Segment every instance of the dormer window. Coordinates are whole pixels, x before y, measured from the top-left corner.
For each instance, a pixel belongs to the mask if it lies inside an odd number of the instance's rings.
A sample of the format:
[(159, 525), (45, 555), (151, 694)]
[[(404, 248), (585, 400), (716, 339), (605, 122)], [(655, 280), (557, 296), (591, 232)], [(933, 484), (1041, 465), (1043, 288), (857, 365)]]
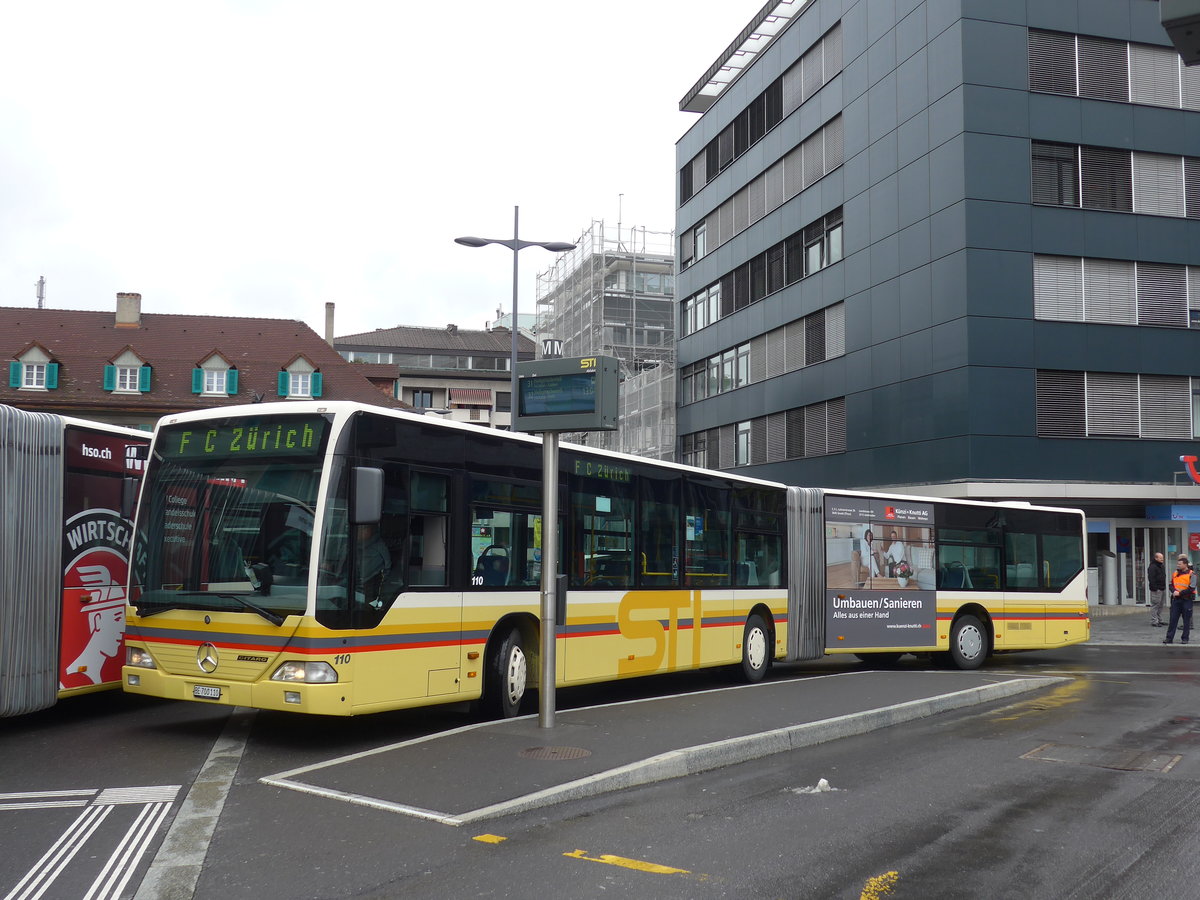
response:
[(30, 346), (9, 364), (10, 371), (9, 386), (23, 390), (40, 391), (52, 390), (58, 388), (58, 364), (51, 361), (51, 357), (45, 349), (35, 344)]
[(204, 396), (232, 396), (238, 392), (238, 372), (220, 353), (213, 353), (195, 368), (192, 375), (192, 393)]
[(323, 390), (323, 376), (304, 356), (297, 356), (278, 373), (278, 392), (280, 396), (292, 399), (308, 399), (321, 397)]
[(103, 380), (103, 389), (114, 393), (133, 394), (150, 392), (151, 386), (151, 369), (131, 348), (127, 348), (104, 367)]

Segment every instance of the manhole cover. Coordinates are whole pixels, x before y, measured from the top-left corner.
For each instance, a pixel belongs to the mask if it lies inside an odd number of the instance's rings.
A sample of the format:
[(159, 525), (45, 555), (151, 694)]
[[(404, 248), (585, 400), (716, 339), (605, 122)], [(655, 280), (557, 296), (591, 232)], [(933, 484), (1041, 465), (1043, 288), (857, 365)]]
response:
[(1022, 755), (1022, 758), (1130, 771), (1167, 772), (1183, 758), (1178, 755), (1147, 751), (1080, 747), (1051, 742), (1042, 745)]
[(590, 750), (576, 747), (564, 747), (542, 746), (528, 748), (520, 751), (518, 755), (523, 758), (538, 760), (569, 760), (585, 758), (592, 755)]

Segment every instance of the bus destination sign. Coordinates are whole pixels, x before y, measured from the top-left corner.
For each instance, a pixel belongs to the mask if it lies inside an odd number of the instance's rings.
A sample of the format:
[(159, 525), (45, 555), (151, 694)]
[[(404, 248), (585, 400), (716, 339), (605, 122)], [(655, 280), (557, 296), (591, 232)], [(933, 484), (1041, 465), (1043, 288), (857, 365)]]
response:
[(164, 428), (154, 449), (161, 457), (175, 459), (216, 459), (294, 456), (316, 456), (321, 452), (328, 423), (327, 419), (321, 416), (298, 418), (269, 418), (262, 420), (226, 420), (193, 427), (177, 425)]

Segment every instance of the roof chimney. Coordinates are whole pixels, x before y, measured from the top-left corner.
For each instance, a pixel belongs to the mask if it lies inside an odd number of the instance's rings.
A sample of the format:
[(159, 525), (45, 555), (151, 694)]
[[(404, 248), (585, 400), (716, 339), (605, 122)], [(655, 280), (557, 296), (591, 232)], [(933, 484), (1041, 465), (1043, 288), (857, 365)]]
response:
[(331, 347), (334, 343), (334, 319), (335, 303), (331, 301), (325, 303), (325, 339)]
[(458, 330), (457, 324), (452, 323), (447, 325), (446, 330), (449, 334), (456, 334)]
[(116, 328), (140, 328), (141, 293), (127, 293), (119, 292), (116, 296), (117, 301), (115, 323)]

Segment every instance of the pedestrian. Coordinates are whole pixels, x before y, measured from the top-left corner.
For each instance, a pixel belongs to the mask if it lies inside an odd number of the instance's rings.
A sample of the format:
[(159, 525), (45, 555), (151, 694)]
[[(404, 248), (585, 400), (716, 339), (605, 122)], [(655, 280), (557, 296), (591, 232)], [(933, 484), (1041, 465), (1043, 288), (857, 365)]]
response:
[(1166, 624), (1163, 620), (1163, 613), (1166, 596), (1166, 576), (1163, 552), (1156, 552), (1147, 568), (1147, 585), (1149, 594), (1150, 624), (1154, 627), (1162, 627)]
[(1186, 556), (1180, 555), (1177, 560), (1177, 567), (1171, 578), (1171, 599), (1170, 618), (1164, 644), (1172, 644), (1179, 621), (1182, 617), (1182, 629), (1181, 642), (1185, 644), (1189, 642), (1195, 596), (1195, 575)]

